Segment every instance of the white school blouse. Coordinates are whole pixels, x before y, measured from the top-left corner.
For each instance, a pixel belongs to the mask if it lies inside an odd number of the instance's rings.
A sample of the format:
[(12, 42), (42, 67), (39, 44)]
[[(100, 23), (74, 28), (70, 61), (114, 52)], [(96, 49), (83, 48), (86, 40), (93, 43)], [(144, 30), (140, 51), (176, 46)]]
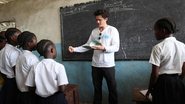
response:
[(5, 74), (7, 78), (14, 78), (15, 76), (15, 74), (13, 68), (16, 64), (16, 61), (20, 53), (20, 50), (17, 48), (9, 44), (6, 44), (4, 48), (1, 50), (0, 55), (0, 60), (1, 58), (0, 63), (0, 69), (1, 73)]
[(16, 71), (16, 77), (15, 75), (17, 85), (19, 90), (22, 92), (27, 92), (28, 90), (28, 88), (25, 84), (25, 82), (27, 78), (27, 76), (32, 66), (33, 65), (39, 62), (38, 58), (30, 51), (26, 50), (23, 50), (21, 54), (18, 58), (16, 64), (16, 69), (15, 73)]
[(169, 37), (165, 39), (161, 42), (153, 47), (151, 55), (149, 62), (150, 63), (154, 65), (159, 66), (159, 74), (181, 74), (182, 70), (182, 66), (185, 61), (185, 44), (179, 41), (177, 41), (175, 37)]
[(93, 29), (89, 38), (86, 44), (82, 45), (82, 46), (76, 47), (74, 49), (75, 52), (85, 52), (89, 50), (90, 49), (87, 49), (83, 47), (85, 45), (89, 45), (90, 43), (91, 42), (95, 40), (98, 41), (105, 47), (106, 51), (98, 50), (94, 50), (92, 60), (92, 66), (97, 67), (111, 67), (115, 66), (115, 58), (114, 53), (118, 51), (119, 49), (120, 44), (119, 33), (117, 29), (115, 27), (108, 25), (101, 33), (101, 37), (100, 34), (99, 36), (100, 32), (98, 28)]
[(50, 96), (59, 91), (58, 87), (61, 85), (63, 85), (68, 84), (68, 80), (65, 69), (63, 65), (57, 62), (52, 59), (44, 59), (37, 64), (32, 67), (34, 69), (31, 69), (30, 73), (29, 73), (26, 81), (26, 85), (29, 86), (33, 87), (36, 86), (36, 94), (42, 97), (46, 97)]

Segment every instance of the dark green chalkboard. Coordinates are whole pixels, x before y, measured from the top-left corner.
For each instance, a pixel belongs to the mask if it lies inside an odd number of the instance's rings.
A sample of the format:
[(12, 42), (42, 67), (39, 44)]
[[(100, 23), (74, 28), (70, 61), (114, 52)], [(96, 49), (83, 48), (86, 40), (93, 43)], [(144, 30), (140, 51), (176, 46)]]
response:
[(101, 0), (103, 1), (90, 2), (82, 4), (79, 4), (69, 7), (60, 8), (61, 25), (62, 43), (62, 56), (63, 60), (92, 60), (92, 51), (84, 53), (74, 53), (72, 54), (67, 51), (69, 45), (75, 46), (79, 46), (83, 44), (87, 41), (92, 30), (96, 27), (96, 23), (93, 14), (95, 10), (104, 8), (108, 10), (110, 14), (109, 20), (108, 24), (113, 26), (117, 28), (120, 34), (120, 50), (116, 54), (116, 60), (145, 60), (149, 59), (151, 50), (152, 48), (157, 42), (155, 39), (153, 32), (153, 25), (157, 19), (164, 17), (169, 17), (175, 20), (180, 31), (176, 33), (175, 36), (178, 39), (185, 42), (185, 0)]

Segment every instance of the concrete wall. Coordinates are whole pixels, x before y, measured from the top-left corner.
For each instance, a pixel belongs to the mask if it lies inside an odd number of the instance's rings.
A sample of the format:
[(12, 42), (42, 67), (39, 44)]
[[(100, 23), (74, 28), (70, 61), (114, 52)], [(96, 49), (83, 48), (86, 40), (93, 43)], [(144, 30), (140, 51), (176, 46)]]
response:
[[(84, 103), (92, 103), (93, 95), (93, 89), (91, 77), (91, 62), (87, 61), (62, 61), (61, 45), (60, 20), (59, 8), (79, 3), (83, 3), (91, 0), (16, 0), (16, 1), (8, 3), (8, 4), (0, 6), (0, 22), (3, 21), (15, 20), (17, 28), (21, 29), (23, 31), (27, 30), (33, 32), (37, 35), (38, 39), (39, 40), (44, 38), (49, 39), (50, 39), (56, 44), (58, 52), (58, 56), (56, 60), (64, 64), (66, 68), (66, 70), (69, 80), (70, 83), (74, 83), (79, 85), (80, 89), (79, 88), (80, 96), (80, 101)], [(116, 77), (118, 89), (119, 103), (120, 104), (132, 104), (132, 89), (136, 87), (143, 88), (147, 88), (148, 83), (150, 74), (151, 68), (147, 61), (117, 61), (116, 64)], [(106, 83), (104, 80), (103, 87), (103, 104), (108, 104), (107, 100), (108, 93)]]

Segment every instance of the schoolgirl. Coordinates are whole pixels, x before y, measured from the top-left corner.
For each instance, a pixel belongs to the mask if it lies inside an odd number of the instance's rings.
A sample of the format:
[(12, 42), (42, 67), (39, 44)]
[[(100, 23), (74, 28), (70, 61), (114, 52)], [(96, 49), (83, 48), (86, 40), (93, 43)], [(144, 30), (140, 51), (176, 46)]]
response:
[(0, 65), (0, 70), (3, 75), (4, 77), (5, 75), (5, 80), (4, 84), (2, 88), (2, 91), (3, 95), (0, 95), (3, 97), (1, 101), (2, 104), (16, 104), (17, 89), (15, 78), (15, 68), (17, 57), (19, 56), (20, 52), (20, 51), (17, 47), (16, 49), (17, 43), (17, 38), (21, 31), (16, 28), (10, 28), (5, 32), (5, 36), (7, 40), (7, 43), (3, 49), (1, 50), (0, 55), (0, 60), (1, 58)]
[(185, 65), (185, 44), (179, 41), (173, 36), (176, 31), (176, 26), (174, 22), (168, 18), (162, 18), (157, 21), (154, 26), (155, 35), (157, 40), (162, 40), (162, 41), (153, 47), (150, 59), (149, 61), (152, 65), (152, 69), (148, 91), (146, 95), (148, 98), (149, 93), (152, 93), (153, 99), (153, 104), (185, 104), (185, 98), (184, 100), (185, 94), (185, 87), (182, 81), (183, 75), (184, 77)]
[(38, 64), (34, 65), (27, 78), (26, 85), (30, 87), (36, 87), (35, 93), (39, 96), (38, 103), (39, 104), (65, 104), (67, 103), (64, 96), (65, 85), (68, 84), (68, 81), (64, 66), (54, 60), (56, 57), (56, 49), (54, 44), (52, 41), (43, 39), (45, 40), (41, 40), (37, 45), (37, 49), (38, 53), (42, 56), (44, 56), (44, 59), (39, 62)]
[(24, 31), (19, 35), (17, 39), (19, 48), (22, 48), (22, 52), (20, 56), (18, 58), (16, 64), (16, 76), (15, 76), (18, 89), (19, 89), (19, 93), (17, 98), (18, 104), (35, 104), (36, 102), (35, 96), (30, 93), (29, 92), (28, 88), (25, 84), (25, 82), (27, 78), (27, 76), (32, 66), (33, 65), (39, 62), (38, 58), (31, 52), (36, 49), (37, 43), (37, 39), (34, 33), (32, 33), (28, 31)]

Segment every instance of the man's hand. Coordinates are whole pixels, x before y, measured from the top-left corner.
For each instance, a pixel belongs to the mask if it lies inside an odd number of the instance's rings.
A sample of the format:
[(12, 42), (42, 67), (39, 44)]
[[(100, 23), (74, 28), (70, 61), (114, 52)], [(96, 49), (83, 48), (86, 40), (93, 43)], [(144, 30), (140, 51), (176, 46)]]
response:
[(105, 51), (105, 47), (102, 45), (97, 45), (90, 47), (96, 50), (100, 50)]
[(75, 52), (74, 51), (74, 47), (70, 46), (69, 45), (68, 51), (71, 53)]

